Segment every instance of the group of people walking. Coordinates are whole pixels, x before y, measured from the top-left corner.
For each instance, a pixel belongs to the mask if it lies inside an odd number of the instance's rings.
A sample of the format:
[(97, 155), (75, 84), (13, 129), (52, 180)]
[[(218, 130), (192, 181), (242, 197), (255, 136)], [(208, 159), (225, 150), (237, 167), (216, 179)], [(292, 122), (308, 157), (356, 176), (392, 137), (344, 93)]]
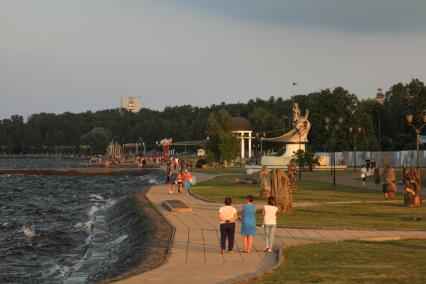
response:
[[(236, 209), (232, 205), (232, 200), (230, 197), (226, 197), (224, 201), (224, 205), (220, 208), (217, 216), (220, 221), (221, 245), (221, 251), (222, 255), (226, 251), (232, 253), (233, 251), (235, 234), (235, 223), (237, 220), (241, 220), (241, 234), (243, 238), (243, 242), (244, 246), (243, 251), (245, 253), (251, 253), (254, 238), (257, 234), (256, 215), (256, 206), (254, 203), (254, 199), (252, 195), (248, 195), (246, 204), (243, 205), (242, 216), (239, 217)], [(276, 226), (276, 221), (278, 209), (276, 205), (274, 197), (269, 197), (268, 202), (263, 209), (263, 224), (265, 236), (265, 252), (272, 252), (272, 249)], [(226, 250), (226, 244), (228, 241), (228, 250)]]
[[(227, 252), (232, 253), (235, 241), (235, 230), (237, 221), (241, 221), (241, 234), (243, 238), (244, 249), (243, 250), (244, 253), (251, 253), (254, 239), (257, 234), (256, 211), (256, 204), (254, 204), (254, 199), (252, 195), (247, 196), (246, 204), (243, 205), (241, 217), (239, 217), (236, 208), (232, 206), (232, 199), (229, 197), (225, 197), (224, 204), (219, 210), (217, 216), (220, 221), (221, 247), (221, 253)], [(175, 186), (178, 193), (189, 194), (191, 186), (192, 178), (191, 174), (188, 168), (176, 166), (176, 164), (168, 162), (167, 167), (166, 182), (168, 185), (168, 193), (173, 195)], [(263, 208), (263, 225), (265, 237), (265, 252), (272, 252), (272, 248), (273, 244), (276, 227), (276, 222), (278, 209), (274, 197), (269, 197), (267, 203)], [(226, 249), (226, 243), (228, 243), (228, 249)]]
[(176, 186), (176, 189), (178, 193), (180, 193), (189, 194), (192, 180), (192, 177), (190, 172), (188, 168), (172, 166), (171, 163), (168, 163), (167, 166), (166, 182), (168, 185), (168, 193), (173, 195), (174, 191), (174, 186)]

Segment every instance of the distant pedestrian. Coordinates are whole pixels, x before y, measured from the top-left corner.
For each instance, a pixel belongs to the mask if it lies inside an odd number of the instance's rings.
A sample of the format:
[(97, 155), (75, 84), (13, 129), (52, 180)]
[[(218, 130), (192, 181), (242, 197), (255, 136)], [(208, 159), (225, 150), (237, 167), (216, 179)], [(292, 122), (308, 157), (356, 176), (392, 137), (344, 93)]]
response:
[(179, 193), (181, 193), (181, 191), (183, 188), (183, 181), (184, 177), (182, 172), (180, 169), (177, 175), (177, 188)]
[(379, 166), (376, 163), (373, 171), (374, 179), (375, 184), (379, 185), (381, 183), (380, 170)]
[(367, 173), (367, 169), (365, 165), (362, 165), (361, 169), (361, 173), (362, 185), (365, 186), (366, 182)]
[(173, 173), (171, 165), (169, 164), (167, 168), (166, 183), (167, 181), (168, 187), (168, 193), (171, 194), (173, 193)]
[(278, 209), (276, 206), (275, 198), (271, 196), (271, 197), (268, 198), (268, 204), (264, 206), (263, 213), (264, 218), (263, 219), (263, 223), (265, 234), (265, 241), (266, 245), (264, 251), (271, 252), (272, 252), (273, 243), (276, 229), (276, 221)]
[(256, 234), (256, 215), (255, 217), (256, 211), (256, 206), (257, 205), (253, 204), (254, 199), (252, 195), (248, 195), (247, 198), (247, 202), (244, 206), (243, 204), (242, 218), (241, 235), (243, 236), (244, 250), (245, 253), (250, 253), (251, 251), (254, 237)]
[(220, 208), (217, 216), (220, 221), (221, 245), (221, 253), (223, 254), (226, 249), (226, 242), (228, 239), (228, 251), (233, 252), (234, 239), (235, 235), (235, 222), (238, 218), (237, 211), (232, 205), (232, 200), (230, 197), (226, 197), (224, 201), (225, 205)]
[(183, 184), (185, 188), (185, 194), (189, 194), (189, 192), (191, 189), (191, 179), (192, 181), (191, 173), (187, 170), (189, 169), (185, 169), (185, 171), (183, 175)]

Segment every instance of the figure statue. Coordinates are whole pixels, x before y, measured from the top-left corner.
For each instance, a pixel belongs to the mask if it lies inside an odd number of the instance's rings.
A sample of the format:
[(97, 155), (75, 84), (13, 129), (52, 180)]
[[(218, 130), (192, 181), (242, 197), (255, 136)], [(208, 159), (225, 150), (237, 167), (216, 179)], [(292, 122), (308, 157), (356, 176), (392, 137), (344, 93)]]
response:
[(410, 207), (416, 207), (422, 205), (422, 198), (420, 188), (421, 190), (420, 175), (420, 170), (412, 167), (408, 168), (404, 168), (403, 171), (404, 183), (406, 187), (406, 191), (404, 195), (404, 202), (405, 206)]
[(266, 166), (262, 166), (262, 170), (260, 172), (261, 188), (260, 193), (260, 197), (263, 198), (268, 198), (270, 195), (271, 197), (271, 186), (270, 173), (267, 167)]
[(300, 117), (300, 110), (297, 103), (294, 103), (293, 108), (293, 121), (295, 125), (299, 121)]
[(396, 195), (396, 188), (397, 190), (396, 183), (396, 174), (395, 169), (390, 166), (389, 159), (388, 157), (384, 155), (382, 159), (383, 161), (384, 168), (383, 172), (384, 180), (382, 187), (382, 190), (384, 194), (386, 199), (390, 199), (391, 200), (395, 199)]
[(288, 166), (288, 170), (287, 172), (289, 180), (289, 189), (293, 192), (297, 190), (298, 190), (297, 179), (296, 174), (297, 176), (298, 168), (293, 159)]
[(308, 120), (309, 114), (309, 110), (305, 109), (305, 114), (303, 118), (306, 120)]

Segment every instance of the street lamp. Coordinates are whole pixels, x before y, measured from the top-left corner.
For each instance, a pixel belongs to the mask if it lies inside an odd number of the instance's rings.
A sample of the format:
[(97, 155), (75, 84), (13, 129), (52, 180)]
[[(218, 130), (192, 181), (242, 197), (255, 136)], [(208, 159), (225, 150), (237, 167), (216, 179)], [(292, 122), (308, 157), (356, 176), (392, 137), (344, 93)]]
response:
[(409, 126), (410, 126), (415, 130), (416, 134), (416, 158), (417, 168), (419, 168), (419, 138), (421, 130), (426, 124), (426, 110), (423, 110), (421, 117), (422, 119), (423, 124), (421, 126), (417, 127), (413, 124), (413, 115), (411, 114), (407, 114), (406, 116), (406, 120)]
[(333, 186), (337, 185), (336, 184), (336, 165), (335, 156), (336, 148), (335, 150), (336, 144), (335, 134), (336, 130), (339, 130), (340, 126), (343, 122), (343, 118), (341, 117), (340, 117), (336, 119), (338, 120), (333, 123), (332, 124), (330, 118), (326, 117), (324, 120), (325, 124), (325, 128), (327, 131), (331, 130), (332, 140), (333, 145), (332, 160), (332, 164), (333, 182)]
[(353, 127), (349, 127), (348, 132), (349, 130), (349, 134), (352, 134), (353, 132), (354, 137), (354, 141), (353, 154), (354, 152), (353, 159), (353, 166), (355, 172), (356, 170), (356, 155), (357, 147), (356, 149), (357, 134), (361, 134), (363, 130), (364, 129), (360, 127), (356, 128), (356, 130), (355, 132)]
[(257, 132), (259, 133), (256, 133), (256, 140), (257, 138), (260, 142), (260, 156), (264, 155), (263, 154), (263, 138), (266, 137), (266, 133), (265, 132), (261, 133)]
[(383, 107), (385, 99), (385, 95), (383, 93), (381, 88), (378, 88), (377, 90), (376, 101), (378, 104), (378, 134), (379, 152), (379, 157), (378, 162), (380, 166), (381, 160), (381, 108)]
[[(298, 152), (299, 158), (298, 156), (299, 162), (299, 173), (298, 177), (299, 181), (301, 180), (302, 176), (302, 169), (301, 164), (302, 160), (301, 149), (301, 131), (307, 128), (308, 123), (305, 119), (303, 122), (303, 128), (299, 129), (298, 128), (299, 140), (299, 148)], [(305, 153), (306, 151), (306, 144), (305, 146)]]

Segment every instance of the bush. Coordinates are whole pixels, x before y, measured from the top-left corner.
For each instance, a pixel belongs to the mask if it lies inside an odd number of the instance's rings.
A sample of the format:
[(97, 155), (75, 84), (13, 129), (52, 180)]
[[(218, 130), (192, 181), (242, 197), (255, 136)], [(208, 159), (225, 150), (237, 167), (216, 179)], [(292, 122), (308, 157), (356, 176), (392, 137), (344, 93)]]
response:
[(206, 162), (204, 159), (199, 159), (198, 161), (197, 159), (196, 165), (195, 163), (196, 168), (202, 168), (204, 164), (205, 166)]

